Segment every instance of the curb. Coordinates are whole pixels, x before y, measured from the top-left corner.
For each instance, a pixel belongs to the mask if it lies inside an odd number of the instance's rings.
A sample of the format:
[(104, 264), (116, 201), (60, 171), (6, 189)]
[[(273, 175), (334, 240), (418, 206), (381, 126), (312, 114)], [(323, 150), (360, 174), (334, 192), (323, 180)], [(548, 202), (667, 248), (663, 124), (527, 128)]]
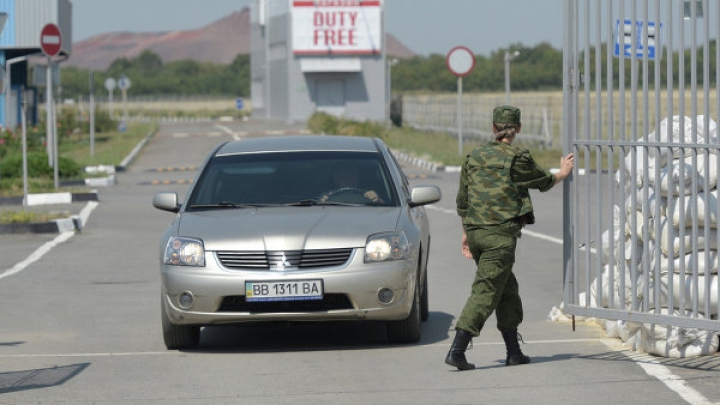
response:
[[(83, 223), (82, 218), (78, 215), (73, 215), (67, 218), (63, 218), (45, 222), (31, 223), (20, 223), (0, 224), (0, 234), (54, 233), (62, 233), (70, 231), (82, 231), (83, 227)], [(99, 201), (97, 191), (83, 193), (54, 193), (28, 194), (28, 206), (78, 203), (83, 202), (95, 202)], [(23, 196), (16, 197), (0, 197), (0, 205), (23, 205)]]
[(82, 231), (82, 220), (77, 216), (72, 216), (72, 217), (45, 222), (35, 223), (22, 223), (0, 224), (0, 234), (14, 234), (37, 233), (63, 233), (69, 231)]
[[(99, 201), (97, 191), (80, 193), (61, 192), (63, 193), (50, 193), (28, 194), (28, 206), (48, 205), (57, 204), (68, 204), (76, 202)], [(13, 197), (0, 197), (0, 206), (5, 205), (23, 205), (23, 196), (15, 196)]]
[(393, 155), (400, 161), (434, 172), (459, 172), (462, 168), (459, 166), (446, 166), (432, 162), (416, 157), (404, 152), (392, 151)]

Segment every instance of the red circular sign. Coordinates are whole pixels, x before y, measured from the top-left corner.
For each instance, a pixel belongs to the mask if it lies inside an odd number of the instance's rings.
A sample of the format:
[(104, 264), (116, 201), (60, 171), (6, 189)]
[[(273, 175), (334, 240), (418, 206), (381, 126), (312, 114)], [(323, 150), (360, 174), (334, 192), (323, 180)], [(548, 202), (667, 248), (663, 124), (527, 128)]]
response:
[(62, 43), (61, 34), (59, 28), (54, 24), (47, 24), (42, 28), (41, 34), (40, 43), (42, 51), (47, 55), (51, 57), (56, 56), (60, 51)]
[(449, 70), (456, 76), (461, 77), (465, 76), (472, 72), (475, 66), (475, 57), (471, 50), (466, 47), (458, 46), (449, 51), (446, 57), (446, 64)]

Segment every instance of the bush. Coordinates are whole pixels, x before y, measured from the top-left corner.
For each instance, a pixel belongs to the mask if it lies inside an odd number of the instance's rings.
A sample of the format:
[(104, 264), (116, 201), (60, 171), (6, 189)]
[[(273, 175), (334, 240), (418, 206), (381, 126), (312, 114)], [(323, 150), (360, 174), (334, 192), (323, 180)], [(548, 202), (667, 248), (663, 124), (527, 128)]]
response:
[(315, 113), (310, 118), (307, 125), (310, 130), (315, 133), (320, 133), (334, 135), (359, 136), (368, 137), (377, 137), (383, 139), (387, 137), (386, 131), (384, 127), (381, 123), (370, 121), (360, 122), (342, 118), (338, 118), (334, 116), (324, 113)]
[(335, 117), (328, 114), (322, 113), (315, 113), (309, 118), (307, 125), (308, 129), (313, 132), (319, 134), (337, 134), (338, 124), (338, 119)]
[[(32, 152), (27, 154), (28, 177), (54, 177), (54, 169), (48, 165), (48, 155), (43, 152)], [(18, 178), (22, 178), (22, 154), (14, 153), (5, 157), (0, 163), (0, 178), (5, 179)], [(74, 178), (80, 176), (82, 169), (75, 161), (63, 157), (59, 157), (58, 162), (58, 173), (60, 178)]]

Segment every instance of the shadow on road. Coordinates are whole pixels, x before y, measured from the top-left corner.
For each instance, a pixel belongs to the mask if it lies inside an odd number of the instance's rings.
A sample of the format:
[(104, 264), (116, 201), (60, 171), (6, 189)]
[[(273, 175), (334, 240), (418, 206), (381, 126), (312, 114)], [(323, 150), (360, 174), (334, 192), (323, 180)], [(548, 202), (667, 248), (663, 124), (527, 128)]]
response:
[(91, 363), (81, 363), (70, 365), (50, 368), (0, 373), (0, 394), (9, 393), (33, 389), (46, 388), (61, 385), (78, 375), (88, 367)]
[[(204, 327), (201, 333), (201, 340), (199, 348), (192, 351), (209, 352), (262, 352), (348, 350), (354, 350), (396, 348), (397, 344), (388, 343), (385, 324), (380, 322), (309, 322), (305, 323), (267, 323)], [(448, 335), (448, 328), (452, 320), (452, 316), (441, 312), (432, 312), (428, 320), (422, 324), (422, 338), (420, 342), (412, 345), (429, 345), (446, 339)]]

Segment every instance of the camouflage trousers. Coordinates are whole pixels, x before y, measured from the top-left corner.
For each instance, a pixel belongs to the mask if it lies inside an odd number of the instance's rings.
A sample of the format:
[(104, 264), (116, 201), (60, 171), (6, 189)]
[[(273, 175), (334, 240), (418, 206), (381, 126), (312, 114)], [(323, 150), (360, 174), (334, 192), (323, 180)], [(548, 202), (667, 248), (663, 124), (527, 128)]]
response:
[(516, 278), (512, 271), (515, 260), (516, 243), (522, 228), (521, 224), (512, 223), (477, 229), (470, 229), (466, 231), (469, 247), (477, 266), (476, 273), (472, 287), (471, 293), (456, 324), (456, 330), (461, 330), (475, 337), (479, 335), (486, 321), (495, 310), (497, 321), (497, 328), (501, 331), (511, 329), (516, 329), (523, 319), (523, 312), (518, 283)]

